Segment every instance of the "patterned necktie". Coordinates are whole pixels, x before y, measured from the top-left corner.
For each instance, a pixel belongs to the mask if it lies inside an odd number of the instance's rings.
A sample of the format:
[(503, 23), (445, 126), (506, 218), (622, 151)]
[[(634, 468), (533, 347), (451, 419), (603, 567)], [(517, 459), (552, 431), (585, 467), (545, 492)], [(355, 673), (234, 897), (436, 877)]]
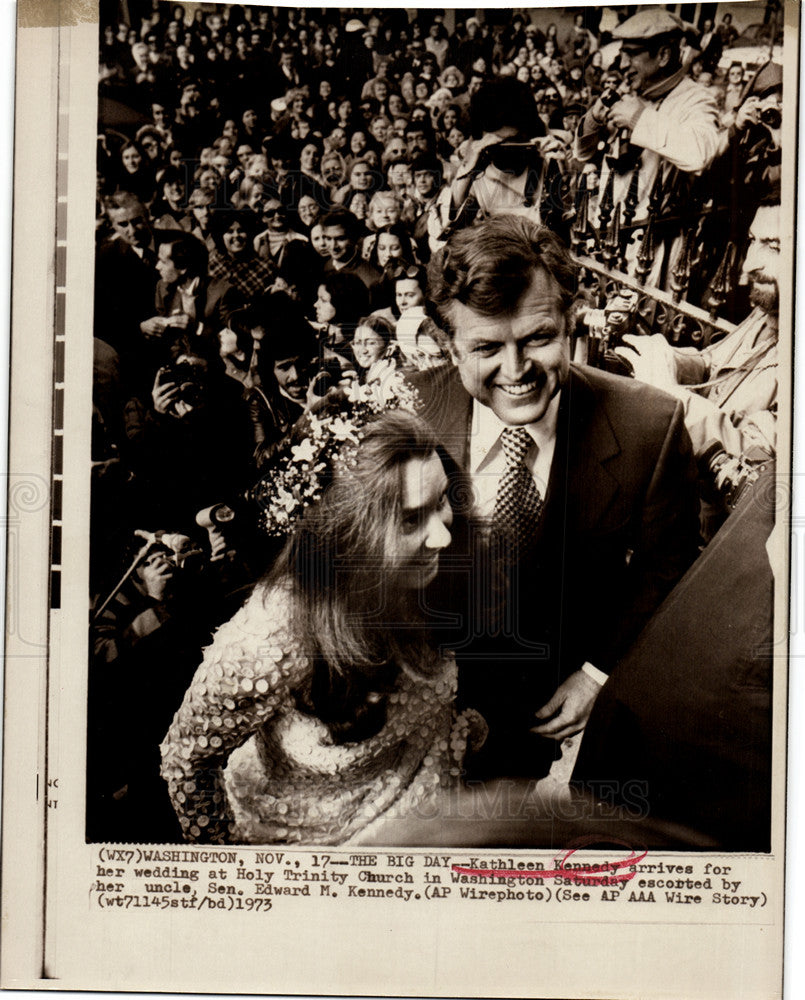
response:
[(543, 506), (543, 500), (531, 473), (524, 463), (525, 456), (534, 442), (525, 427), (505, 428), (500, 438), (506, 461), (506, 467), (498, 485), (494, 511), (495, 522), (512, 546), (515, 553), (523, 553), (534, 540)]

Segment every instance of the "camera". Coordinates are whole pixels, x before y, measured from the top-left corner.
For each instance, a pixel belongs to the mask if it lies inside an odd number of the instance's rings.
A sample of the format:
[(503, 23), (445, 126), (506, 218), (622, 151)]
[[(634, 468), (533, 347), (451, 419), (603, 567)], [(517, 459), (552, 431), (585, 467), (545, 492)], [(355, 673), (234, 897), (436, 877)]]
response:
[(206, 381), (206, 364), (182, 359), (162, 367), (160, 377), (160, 384), (172, 383), (178, 391), (177, 396), (177, 401), (181, 401), (192, 408), (198, 406), (202, 400)]
[(727, 453), (720, 442), (712, 441), (699, 459), (700, 472), (710, 485), (717, 498), (721, 500), (728, 511), (734, 510), (744, 494), (756, 481), (766, 465), (761, 462), (751, 462), (744, 456), (736, 457)]
[(779, 108), (775, 107), (768, 107), (760, 110), (759, 118), (762, 123), (768, 127), (775, 130), (780, 128), (782, 123), (782, 114)]
[(595, 368), (627, 377), (633, 377), (633, 367), (625, 358), (614, 352), (614, 348), (622, 344), (624, 334), (634, 332), (637, 318), (638, 294), (630, 289), (622, 289), (609, 299), (603, 309), (587, 309), (580, 318), (586, 341), (586, 363)]

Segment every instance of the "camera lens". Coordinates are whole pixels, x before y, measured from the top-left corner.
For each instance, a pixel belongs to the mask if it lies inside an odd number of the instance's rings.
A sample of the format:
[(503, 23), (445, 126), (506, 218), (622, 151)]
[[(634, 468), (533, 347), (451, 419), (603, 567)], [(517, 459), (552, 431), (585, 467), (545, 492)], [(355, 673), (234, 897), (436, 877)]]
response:
[(782, 118), (781, 112), (778, 108), (770, 107), (762, 110), (760, 114), (760, 120), (770, 128), (777, 129), (781, 126)]

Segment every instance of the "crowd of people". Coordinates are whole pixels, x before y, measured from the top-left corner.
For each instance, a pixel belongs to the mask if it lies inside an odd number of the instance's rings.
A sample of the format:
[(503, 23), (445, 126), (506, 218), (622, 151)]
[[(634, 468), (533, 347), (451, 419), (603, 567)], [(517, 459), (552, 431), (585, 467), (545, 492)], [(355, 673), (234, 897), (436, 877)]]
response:
[[(724, 518), (723, 468), (772, 460), (775, 453), (782, 70), (767, 57), (776, 32), (774, 15), (750, 65), (730, 60), (732, 17), (689, 26), (664, 8), (558, 11), (555, 24), (504, 9), (463, 17), (460, 12), (273, 8), (220, 4), (212, 11), (159, 3), (101, 3), (90, 582), (92, 606), (87, 803), (89, 839), (202, 839), (338, 843), (417, 807), (428, 794), (461, 776), (538, 778), (548, 771), (564, 739), (583, 729), (607, 675), (700, 551), (699, 524), (711, 534)], [(712, 311), (713, 295), (735, 330), (703, 350), (627, 333), (617, 350), (633, 380), (569, 365), (584, 337), (584, 292), (567, 245), (653, 287), (679, 290), (682, 259), (689, 301)], [(572, 389), (578, 405), (607, 411), (631, 465), (616, 500), (590, 455), (568, 467), (561, 499), (553, 483), (566, 448), (602, 445), (591, 424), (565, 433), (561, 405)], [(495, 645), (437, 627), (466, 583), (444, 556), (483, 548), (491, 598), (479, 612)], [(531, 429), (530, 487), (508, 470), (509, 440), (500, 429)], [(722, 478), (695, 489), (695, 459), (707, 480), (716, 453)], [(483, 665), (507, 662), (494, 698)], [(536, 578), (513, 586), (510, 567), (529, 563)], [(522, 677), (525, 656), (542, 658), (540, 679)], [(504, 520), (502, 537), (467, 525)], [(472, 419), (481, 430), (469, 444), (459, 422)], [(569, 543), (559, 506), (579, 527)], [(501, 646), (501, 620), (517, 622)]]

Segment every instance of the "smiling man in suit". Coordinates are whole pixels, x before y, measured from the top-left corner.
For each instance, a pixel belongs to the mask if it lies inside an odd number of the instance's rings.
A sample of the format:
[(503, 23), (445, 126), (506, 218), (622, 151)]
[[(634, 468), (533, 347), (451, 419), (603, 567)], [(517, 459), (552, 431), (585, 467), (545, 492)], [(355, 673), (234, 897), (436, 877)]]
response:
[(488, 742), (469, 769), (470, 777), (543, 776), (557, 755), (562, 740), (583, 729), (598, 692), (620, 656), (697, 554), (698, 528), (695, 468), (680, 404), (666, 394), (633, 381), (570, 363), (570, 326), (576, 267), (556, 235), (523, 217), (500, 216), (454, 234), (429, 268), (429, 300), (438, 315), (454, 365), (414, 376), (425, 418), (432, 425), (453, 465), (454, 495), (471, 525), (469, 560), (453, 556), (453, 582), (465, 572), (462, 629), (452, 640), (460, 663), (460, 699), (483, 713), (490, 727)]

